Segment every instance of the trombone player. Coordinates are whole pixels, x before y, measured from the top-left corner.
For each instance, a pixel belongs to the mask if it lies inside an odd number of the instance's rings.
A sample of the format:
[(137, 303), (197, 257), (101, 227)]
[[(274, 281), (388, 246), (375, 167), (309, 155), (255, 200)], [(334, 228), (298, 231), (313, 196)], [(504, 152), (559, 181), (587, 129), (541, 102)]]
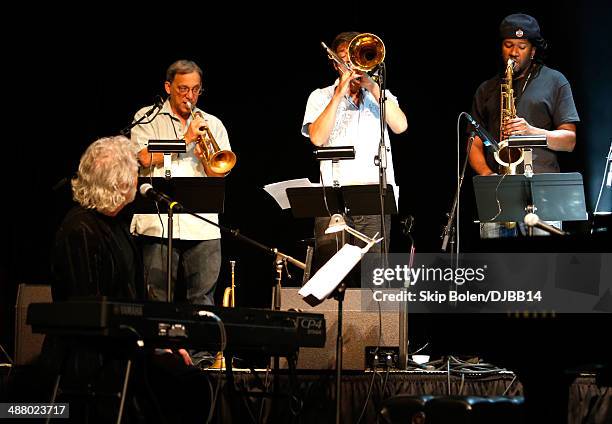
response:
[[(332, 85), (313, 91), (308, 98), (301, 132), (316, 146), (355, 146), (355, 159), (340, 161), (332, 167), (331, 161), (321, 161), (320, 168), (322, 182), (326, 187), (331, 186), (336, 182), (341, 185), (379, 184), (379, 170), (373, 159), (377, 156), (380, 142), (380, 87), (364, 71), (354, 68), (356, 57), (350, 57), (349, 50), (352, 41), (359, 40), (363, 34), (356, 32), (342, 32), (336, 36), (330, 49), (340, 61), (333, 60), (332, 65), (338, 74), (338, 79)], [(335, 234), (326, 235), (325, 231), (329, 223), (329, 217), (315, 217), (315, 245), (314, 268), (316, 269), (334, 254), (340, 246)], [(396, 135), (404, 132), (408, 126), (406, 117), (399, 105), (396, 97), (386, 90), (385, 95), (386, 123)], [(373, 237), (381, 228), (380, 215), (345, 217), (347, 223), (368, 237)], [(367, 56), (373, 62), (384, 60), (384, 46), (378, 37), (369, 37), (367, 48), (376, 52), (373, 58), (370, 51)], [(385, 129), (385, 144), (387, 148), (387, 182), (395, 185), (393, 166), (388, 133)], [(389, 240), (391, 218), (388, 214), (385, 218), (387, 240)], [(372, 247), (371, 252), (380, 252), (380, 243)]]
[[(170, 65), (166, 73), (164, 89), (168, 97), (161, 105), (144, 107), (135, 114), (135, 121), (145, 118), (131, 130), (131, 138), (137, 142), (140, 149), (138, 155), (141, 176), (163, 177), (170, 173), (171, 177), (192, 177), (223, 176), (231, 169), (232, 163), (224, 171), (210, 166), (202, 141), (212, 137), (224, 155), (232, 155), (227, 131), (220, 119), (196, 107), (203, 89), (201, 68), (192, 60), (178, 60)], [(220, 269), (221, 255), (220, 232), (218, 228), (187, 214), (176, 214), (173, 220), (173, 262), (172, 279), (175, 283), (179, 269), (186, 287), (187, 301), (197, 304), (213, 304), (216, 284)], [(145, 272), (145, 282), (150, 300), (166, 301), (166, 244), (163, 239), (168, 234), (166, 214), (136, 214), (132, 220), (131, 231), (138, 236), (142, 246)], [(165, 163), (163, 153), (149, 153), (147, 146), (151, 139), (183, 139), (188, 147), (186, 153), (172, 154), (170, 163)], [(218, 214), (201, 214), (205, 218), (218, 223)]]

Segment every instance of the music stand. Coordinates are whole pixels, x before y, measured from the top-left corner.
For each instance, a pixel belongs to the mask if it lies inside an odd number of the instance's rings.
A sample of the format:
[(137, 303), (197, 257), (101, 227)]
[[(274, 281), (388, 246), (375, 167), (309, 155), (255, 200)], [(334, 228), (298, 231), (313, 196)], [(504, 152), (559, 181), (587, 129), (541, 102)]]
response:
[[(173, 199), (180, 199), (181, 203), (187, 208), (198, 213), (224, 213), (225, 187), (225, 179), (221, 177), (175, 177), (169, 180), (163, 177), (141, 177), (138, 177), (138, 186), (147, 183), (152, 185), (156, 190), (164, 193)], [(152, 213), (157, 214), (159, 206), (159, 212), (165, 212), (167, 208), (164, 203), (157, 203), (151, 199), (140, 196), (136, 196), (133, 204), (138, 213)], [(172, 213), (190, 213), (188, 212), (179, 212), (175, 211)]]
[[(331, 216), (329, 214), (376, 215), (380, 214), (380, 208), (379, 185), (356, 185), (354, 186), (330, 187), (296, 187), (286, 189), (287, 195), (294, 217), (298, 218)], [(344, 278), (351, 269), (345, 269), (346, 273), (341, 274), (339, 283), (332, 282), (331, 295), (338, 303), (336, 354), (336, 418), (339, 423), (341, 385), (342, 349), (343, 343), (342, 328), (343, 302), (346, 285)], [(392, 185), (387, 185), (385, 200), (385, 214), (397, 214), (397, 209), (394, 192)], [(347, 253), (349, 257), (345, 259), (345, 263), (351, 263), (355, 265), (360, 260), (354, 252), (357, 247), (345, 244), (340, 251), (319, 270), (325, 272), (324, 268), (338, 257), (341, 252), (344, 254), (348, 248), (353, 248), (353, 254)], [(312, 306), (323, 300), (312, 296), (304, 300)], [(367, 245), (368, 250), (374, 242)]]
[(546, 221), (576, 221), (587, 220), (587, 216), (582, 175), (578, 173), (541, 173), (528, 177), (524, 175), (506, 175), (474, 176), (473, 181), (479, 218), (480, 222), (523, 222), (526, 214), (537, 212), (539, 219)]
[[(358, 185), (342, 186), (339, 190), (333, 187), (295, 187), (286, 189), (293, 216), (299, 218), (331, 216), (336, 213), (343, 213), (349, 215), (380, 215), (379, 196), (379, 187), (376, 183), (372, 185)], [(385, 214), (398, 214), (393, 185), (388, 184), (385, 197)]]
[[(199, 213), (223, 213), (224, 209), (225, 178), (207, 177), (180, 177), (168, 179), (161, 177), (138, 177), (138, 187), (145, 183), (151, 184), (156, 190), (167, 194), (173, 198), (181, 199), (185, 207), (190, 209), (188, 213), (194, 212)], [(133, 204), (134, 213), (143, 214), (154, 214), (166, 212), (168, 216), (168, 222), (167, 277), (167, 301), (172, 302), (172, 251), (173, 229), (173, 215), (180, 212), (174, 211), (164, 203), (158, 203), (142, 196), (137, 196)]]

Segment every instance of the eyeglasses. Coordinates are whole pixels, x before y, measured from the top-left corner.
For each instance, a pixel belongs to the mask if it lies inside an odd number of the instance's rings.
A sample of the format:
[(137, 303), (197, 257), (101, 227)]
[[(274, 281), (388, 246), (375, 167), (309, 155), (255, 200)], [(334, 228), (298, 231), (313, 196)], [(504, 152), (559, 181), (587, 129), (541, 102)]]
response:
[(203, 91), (202, 87), (200, 86), (196, 86), (192, 88), (191, 88), (184, 86), (179, 86), (178, 88), (177, 86), (177, 91), (182, 95), (186, 95), (190, 90), (193, 95), (201, 95)]

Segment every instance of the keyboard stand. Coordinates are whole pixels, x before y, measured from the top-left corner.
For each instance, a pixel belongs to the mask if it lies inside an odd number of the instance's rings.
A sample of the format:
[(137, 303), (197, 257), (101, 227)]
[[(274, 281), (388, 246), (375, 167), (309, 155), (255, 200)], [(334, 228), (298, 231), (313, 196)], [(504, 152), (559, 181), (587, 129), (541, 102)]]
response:
[[(53, 405), (56, 401), (59, 394), (68, 397), (75, 396), (82, 396), (94, 398), (99, 397), (113, 397), (119, 399), (119, 409), (117, 415), (116, 423), (120, 424), (122, 420), (129, 380), (131, 374), (132, 360), (128, 358), (126, 364), (122, 379), (121, 392), (114, 392), (108, 393), (93, 391), (90, 390), (90, 382), (87, 382), (87, 390), (63, 390), (60, 388), (62, 380), (62, 376), (66, 370), (68, 359), (75, 350), (72, 345), (71, 345), (64, 354), (61, 361), (60, 369), (56, 378), (50, 402)], [(49, 424), (52, 416), (48, 414), (44, 423)]]

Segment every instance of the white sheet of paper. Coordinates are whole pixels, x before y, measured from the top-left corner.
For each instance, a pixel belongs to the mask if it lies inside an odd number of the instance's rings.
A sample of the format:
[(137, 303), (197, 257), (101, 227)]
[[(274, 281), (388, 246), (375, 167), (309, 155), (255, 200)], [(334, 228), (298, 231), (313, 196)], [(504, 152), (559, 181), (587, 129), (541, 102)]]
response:
[(278, 204), (283, 210), (290, 208), (290, 205), (286, 191), (287, 188), (302, 187), (319, 187), (321, 184), (313, 184), (309, 179), (305, 178), (295, 179), (269, 184), (264, 186), (264, 190), (273, 197)]
[(320, 268), (317, 272), (298, 292), (303, 298), (312, 295), (321, 300), (325, 299), (340, 283), (350, 271), (360, 260), (364, 252), (361, 248), (347, 243), (326, 263)]

